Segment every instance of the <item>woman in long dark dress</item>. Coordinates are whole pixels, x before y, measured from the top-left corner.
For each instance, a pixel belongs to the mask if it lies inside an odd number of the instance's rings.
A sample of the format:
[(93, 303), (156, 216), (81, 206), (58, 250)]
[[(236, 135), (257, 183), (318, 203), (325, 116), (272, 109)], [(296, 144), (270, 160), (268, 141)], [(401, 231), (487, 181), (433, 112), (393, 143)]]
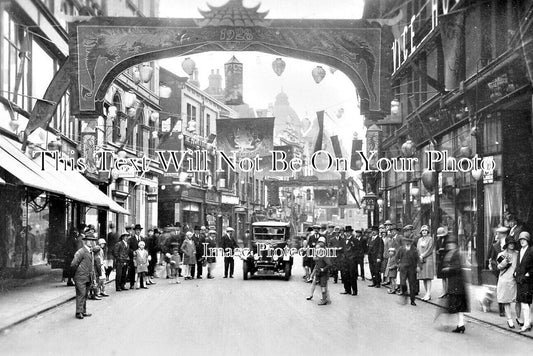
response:
[(531, 238), (528, 232), (523, 231), (519, 235), (518, 241), (520, 246), (518, 253), (518, 263), (515, 272), (515, 277), (517, 284), (517, 296), (516, 300), (520, 305), (521, 313), (523, 316), (523, 323), (517, 319), (519, 325), (523, 324), (520, 332), (526, 332), (532, 329), (530, 309), (533, 302), (533, 248), (531, 248)]
[(462, 268), (460, 252), (458, 246), (457, 238), (453, 236), (447, 236), (445, 248), (446, 253), (443, 262), (443, 267), (441, 272), (448, 278), (447, 287), (447, 291), (448, 297), (447, 310), (449, 314), (458, 314), (458, 319), (457, 328), (452, 331), (456, 333), (464, 333), (465, 329), (464, 318), (464, 312), (469, 312), (469, 308), (467, 292), (464, 275)]
[(437, 278), (442, 279), (443, 291), (439, 298), (442, 298), (446, 296), (447, 286), (447, 282), (446, 277), (442, 274), (443, 262), (446, 253), (445, 248), (445, 244), (447, 235), (448, 235), (446, 227), (438, 227), (436, 235), (435, 247), (436, 253), (436, 274)]

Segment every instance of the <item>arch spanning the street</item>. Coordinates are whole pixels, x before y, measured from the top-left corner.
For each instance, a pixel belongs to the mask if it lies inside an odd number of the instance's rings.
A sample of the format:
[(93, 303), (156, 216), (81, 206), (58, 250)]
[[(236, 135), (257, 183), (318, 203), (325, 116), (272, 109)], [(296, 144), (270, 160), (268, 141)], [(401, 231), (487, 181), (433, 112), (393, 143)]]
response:
[[(69, 23), (69, 58), (49, 87), (44, 99), (54, 102), (69, 86), (71, 91), (71, 107), (74, 114), (83, 115), (97, 115), (101, 113), (100, 106), (108, 88), (115, 77), (129, 67), (147, 61), (211, 51), (256, 51), (324, 63), (345, 73), (353, 82), (360, 99), (361, 114), (371, 117), (382, 117), (390, 111), (390, 72), (392, 36), (388, 28), (363, 20), (285, 20), (265, 19), (266, 13), (257, 12), (259, 5), (253, 8), (244, 7), (241, 0), (230, 0), (227, 4), (202, 12), (203, 19), (181, 19), (94, 17), (87, 20)], [(32, 112), (30, 128), (43, 122), (44, 116), (52, 110), (49, 103), (40, 100)]]

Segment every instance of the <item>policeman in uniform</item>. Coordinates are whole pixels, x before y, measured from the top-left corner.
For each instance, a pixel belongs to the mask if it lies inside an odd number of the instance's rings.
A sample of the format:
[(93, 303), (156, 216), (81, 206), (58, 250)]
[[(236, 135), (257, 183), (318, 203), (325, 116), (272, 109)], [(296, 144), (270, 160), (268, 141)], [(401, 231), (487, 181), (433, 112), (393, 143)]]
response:
[(71, 266), (75, 271), (74, 279), (76, 294), (76, 312), (75, 314), (76, 318), (80, 319), (91, 316), (86, 310), (86, 303), (90, 287), (93, 282), (95, 282), (94, 257), (92, 249), (95, 245), (96, 237), (93, 233), (89, 231), (83, 237), (83, 245), (75, 254)]

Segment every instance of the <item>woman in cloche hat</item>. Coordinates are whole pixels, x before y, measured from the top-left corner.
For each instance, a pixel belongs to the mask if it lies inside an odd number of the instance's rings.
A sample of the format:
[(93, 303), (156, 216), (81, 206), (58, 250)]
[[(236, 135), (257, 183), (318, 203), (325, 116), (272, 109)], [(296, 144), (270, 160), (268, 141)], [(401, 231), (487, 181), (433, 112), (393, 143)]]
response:
[(422, 300), (427, 301), (431, 299), (431, 283), (435, 275), (435, 270), (434, 263), (435, 265), (434, 254), (434, 241), (433, 237), (429, 232), (429, 228), (427, 225), (423, 225), (420, 230), (421, 235), (418, 241), (417, 246), (418, 251), (419, 255), (419, 263), (420, 271), (418, 272), (417, 279), (423, 281), (426, 293), (422, 299)]
[(512, 236), (509, 236), (505, 239), (505, 243), (503, 247), (503, 251), (498, 254), (497, 259), (499, 274), (497, 285), (497, 302), (503, 304), (504, 310), (509, 328), (515, 328), (511, 314), (511, 303), (514, 302), (517, 294), (517, 286), (514, 274), (516, 267), (518, 258), (518, 254), (515, 249), (515, 241)]
[[(531, 307), (533, 296), (533, 250), (531, 247), (531, 238), (529, 233), (525, 231), (520, 233), (519, 238), (520, 249), (518, 252), (518, 260), (515, 275), (517, 286), (517, 296), (516, 300), (520, 305), (524, 320), (523, 325), (520, 332), (530, 331), (532, 327), (531, 320)], [(519, 324), (523, 324), (520, 321)]]
[(458, 242), (456, 236), (448, 235), (445, 241), (445, 248), (446, 254), (444, 258), (442, 272), (448, 278), (447, 289), (448, 298), (447, 301), (447, 310), (449, 314), (458, 314), (458, 320), (457, 327), (451, 332), (458, 333), (465, 333), (464, 314), (465, 312), (469, 312), (469, 307), (466, 284), (462, 268), (460, 252), (458, 246)]

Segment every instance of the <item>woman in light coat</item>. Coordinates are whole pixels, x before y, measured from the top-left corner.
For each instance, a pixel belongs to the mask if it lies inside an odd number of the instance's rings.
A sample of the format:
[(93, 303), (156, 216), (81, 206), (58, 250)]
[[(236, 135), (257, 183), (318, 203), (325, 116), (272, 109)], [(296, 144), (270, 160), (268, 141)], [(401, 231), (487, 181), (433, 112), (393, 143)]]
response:
[(186, 234), (186, 239), (182, 242), (181, 250), (183, 254), (183, 258), (184, 274), (186, 280), (192, 279), (191, 272), (191, 267), (197, 264), (196, 255), (196, 249), (194, 241), (192, 239), (193, 233), (189, 230)]
[(417, 279), (419, 280), (423, 280), (424, 286), (426, 293), (422, 300), (427, 301), (431, 299), (431, 283), (435, 275), (434, 241), (434, 239), (429, 233), (429, 228), (427, 225), (423, 225), (420, 230), (421, 236), (418, 241), (417, 246), (418, 251), (419, 255), (419, 265), (420, 271), (418, 272)]
[(516, 281), (514, 275), (518, 259), (518, 254), (515, 249), (515, 241), (512, 236), (508, 236), (505, 240), (505, 244), (503, 247), (503, 251), (498, 254), (497, 259), (498, 263), (497, 267), (499, 271), (499, 276), (497, 286), (497, 302), (503, 304), (506, 317), (509, 328), (515, 328), (511, 312), (511, 303), (516, 302), (517, 288)]

